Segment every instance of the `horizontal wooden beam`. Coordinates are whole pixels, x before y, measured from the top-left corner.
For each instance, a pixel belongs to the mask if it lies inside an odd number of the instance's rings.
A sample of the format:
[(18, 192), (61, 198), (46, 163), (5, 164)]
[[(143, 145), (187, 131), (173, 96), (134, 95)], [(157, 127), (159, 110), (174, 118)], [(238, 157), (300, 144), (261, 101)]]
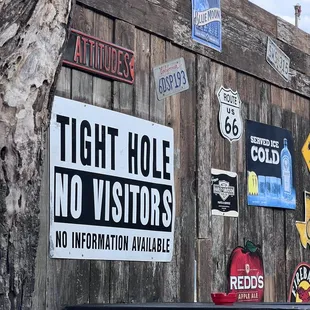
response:
[[(165, 38), (182, 47), (208, 57), (216, 61), (269, 82), (280, 87), (289, 89), (310, 98), (310, 82), (307, 76), (310, 72), (310, 55), (302, 51), (298, 43), (295, 49), (290, 43), (295, 41), (284, 42), (284, 25), (280, 26), (281, 21), (271, 14), (247, 1), (227, 0), (222, 0), (223, 36), (223, 49), (221, 53), (197, 43), (191, 39), (191, 8), (190, 1), (180, 0), (169, 1), (165, 0), (152, 1), (148, 0), (135, 1), (131, 0), (118, 1), (104, 0), (77, 0), (82, 4), (115, 18), (120, 19)], [(287, 82), (266, 62), (266, 52), (267, 36), (270, 35), (275, 40), (274, 35), (279, 32), (277, 27), (281, 27), (280, 38), (283, 42), (275, 41), (290, 57), (293, 74), (291, 81)]]

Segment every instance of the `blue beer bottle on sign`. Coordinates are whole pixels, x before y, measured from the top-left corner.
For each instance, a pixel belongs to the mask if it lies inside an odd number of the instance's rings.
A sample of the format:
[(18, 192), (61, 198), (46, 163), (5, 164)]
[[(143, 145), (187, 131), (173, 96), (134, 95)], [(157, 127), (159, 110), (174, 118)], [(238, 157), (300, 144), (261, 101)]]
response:
[(281, 152), (281, 171), (282, 185), (283, 197), (288, 200), (291, 199), (292, 189), (292, 177), (293, 179), (292, 170), (292, 158), (290, 153), (287, 147), (287, 140), (288, 139), (284, 138), (284, 146)]

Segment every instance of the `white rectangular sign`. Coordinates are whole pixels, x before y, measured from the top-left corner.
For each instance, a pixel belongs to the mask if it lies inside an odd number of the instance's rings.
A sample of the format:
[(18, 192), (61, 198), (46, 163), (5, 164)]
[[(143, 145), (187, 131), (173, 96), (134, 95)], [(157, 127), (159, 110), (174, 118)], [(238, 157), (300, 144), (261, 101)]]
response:
[(55, 97), (50, 128), (50, 255), (54, 258), (91, 259), (145, 261), (168, 261), (172, 260), (175, 209), (174, 186), (174, 158), (173, 129), (134, 117), (67, 99)]
[(289, 75), (290, 59), (268, 36), (266, 60), (287, 82), (289, 79)]
[(178, 59), (174, 60), (153, 68), (154, 76), (155, 80), (156, 92), (158, 100), (161, 100), (167, 97), (183, 91), (188, 89), (189, 85), (186, 70), (185, 63), (183, 57)]

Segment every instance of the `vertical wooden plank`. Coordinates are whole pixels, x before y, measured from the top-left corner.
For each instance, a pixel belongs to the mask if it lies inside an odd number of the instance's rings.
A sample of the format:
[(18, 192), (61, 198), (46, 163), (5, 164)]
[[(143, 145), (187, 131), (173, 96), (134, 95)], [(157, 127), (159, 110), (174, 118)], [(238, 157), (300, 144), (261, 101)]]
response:
[[(93, 76), (92, 82), (93, 86), (93, 103), (94, 105), (106, 108), (111, 108), (112, 102), (112, 82), (108, 80), (99, 77)], [(94, 24), (93, 28), (91, 32), (92, 35), (108, 42), (112, 42), (113, 38), (113, 20), (94, 12)]]
[(239, 72), (237, 75), (237, 87), (240, 98), (242, 102), (242, 115), (244, 122), (244, 130), (243, 135), (240, 140), (241, 146), (239, 143), (238, 150), (238, 163), (237, 167), (239, 182), (239, 206), (238, 229), (238, 245), (243, 245), (244, 241), (244, 238), (248, 238), (248, 221), (249, 209), (247, 205), (247, 181), (246, 158), (245, 136), (246, 124), (246, 120), (248, 117), (248, 108), (249, 102), (247, 98), (248, 85), (247, 84), (247, 76)]
[[(110, 303), (126, 303), (130, 302), (129, 297), (129, 278), (130, 280), (129, 262), (111, 261), (110, 288)], [(124, 113), (131, 114), (133, 113), (134, 99), (134, 86), (119, 82), (113, 82), (113, 109)], [(135, 27), (123, 21), (115, 20), (115, 42), (116, 44), (129, 49), (134, 50), (135, 46)]]
[[(47, 277), (47, 261), (49, 253), (49, 210), (49, 152), (46, 152), (44, 158), (43, 171), (40, 194), (40, 212), (39, 216), (40, 220), (40, 226), (39, 239), (36, 260), (36, 267), (35, 284), (32, 303), (32, 310), (38, 310), (45, 309), (46, 305), (46, 299), (47, 289), (46, 285)], [(49, 136), (46, 132), (47, 139), (46, 140), (46, 150), (50, 149), (49, 148)]]
[[(98, 261), (90, 261), (90, 269), (89, 292), (89, 303), (105, 303), (109, 302), (110, 294), (109, 290), (110, 288), (110, 261)], [(112, 82), (108, 80), (94, 76), (92, 78), (92, 103), (97, 106), (105, 108), (110, 108), (112, 103)], [(93, 26), (89, 34), (109, 42), (112, 42), (113, 34), (113, 20), (110, 19), (97, 13), (93, 13)]]
[[(89, 300), (89, 289), (90, 267), (89, 261), (85, 260), (48, 259), (48, 265), (47, 272), (48, 276), (47, 285), (47, 308), (54, 309), (59, 309), (65, 304), (72, 305), (80, 303), (87, 303)], [(71, 82), (64, 83), (63, 86), (68, 88), (61, 90), (67, 94), (67, 96), (71, 93), (72, 99), (74, 99), (89, 103), (92, 103), (92, 87), (90, 87), (92, 79), (90, 75), (76, 70), (72, 70), (72, 78)], [(93, 12), (79, 6), (76, 6), (74, 14), (73, 27), (82, 31), (88, 33), (93, 26)]]
[(210, 150), (212, 138), (211, 133), (211, 115), (210, 111), (212, 111), (210, 85), (211, 81), (210, 72), (211, 61), (205, 57), (197, 55), (197, 60), (197, 134), (197, 212), (198, 216), (197, 223), (198, 238), (197, 247), (197, 275), (198, 301), (202, 302), (206, 302), (210, 300), (211, 289), (210, 280), (212, 277), (212, 254), (211, 250), (212, 246), (212, 227), (211, 204), (211, 154)]
[(302, 247), (300, 243), (299, 235), (296, 228), (295, 224), (296, 220), (304, 220), (304, 216), (303, 199), (301, 191), (301, 188), (303, 188), (303, 184), (301, 182), (301, 176), (299, 172), (299, 167), (301, 163), (300, 149), (298, 149), (299, 141), (299, 127), (298, 120), (297, 116), (289, 111), (283, 111), (283, 116), (282, 127), (291, 131), (293, 136), (294, 144), (294, 164), (293, 168), (296, 187), (296, 210), (285, 210), (285, 226), (286, 248), (286, 283), (289, 284), (291, 280), (293, 272), (298, 264), (302, 261)]
[[(128, 114), (133, 114), (134, 102), (134, 85), (130, 85), (125, 83), (118, 82), (114, 82), (113, 87), (113, 108), (118, 111)], [(135, 27), (132, 25), (123, 21), (117, 20), (115, 22), (115, 43), (123, 47), (133, 50), (135, 49)], [(135, 63), (135, 72), (137, 72), (137, 66)], [(135, 52), (135, 60), (137, 59), (137, 55)], [(134, 84), (138, 83), (135, 80)]]
[[(224, 247), (226, 252), (225, 255), (225, 261), (224, 263), (226, 267), (231, 253), (236, 246), (238, 246), (238, 218), (228, 217), (224, 217), (224, 227), (225, 243)], [(231, 143), (225, 138), (224, 153), (225, 169), (229, 171), (237, 172), (238, 154), (238, 149), (241, 144), (240, 140)], [(235, 91), (238, 91), (237, 86), (237, 75), (236, 71), (227, 67), (223, 67), (223, 83), (225, 88), (230, 88)]]
[[(93, 79), (91, 75), (74, 69), (72, 69), (72, 99), (90, 104), (92, 104), (93, 99), (92, 97)], [(94, 13), (88, 9), (78, 6), (77, 5), (74, 12), (74, 16), (72, 26), (74, 28), (88, 34), (92, 34), (94, 23)]]
[[(165, 286), (163, 293), (163, 300), (167, 302), (176, 302), (180, 300), (180, 269), (179, 269), (181, 250), (180, 246), (181, 240), (181, 221), (180, 217), (181, 201), (181, 191), (180, 168), (180, 129), (181, 125), (180, 106), (181, 94), (177, 94), (166, 98), (166, 107), (165, 111), (166, 117), (166, 125), (174, 129), (174, 169), (175, 191), (175, 204), (176, 208), (175, 213), (174, 242), (174, 254), (171, 262), (164, 265), (164, 271), (163, 275)], [(180, 49), (168, 42), (166, 42), (166, 62), (181, 57)]]
[(149, 88), (150, 82), (150, 34), (140, 30), (136, 29), (135, 51), (136, 55), (136, 75), (134, 89), (135, 87), (135, 99), (134, 114), (138, 117), (149, 120), (150, 116)]
[[(155, 83), (153, 72), (153, 68), (158, 65), (164, 63), (166, 58), (165, 41), (157, 36), (151, 35), (150, 40), (150, 120), (156, 123), (165, 125), (165, 99), (159, 101), (156, 94)], [(163, 263), (155, 262), (150, 264), (149, 268), (153, 268), (153, 277), (151, 278), (153, 289), (153, 295), (152, 302), (164, 302), (164, 290), (165, 284), (163, 275), (164, 271)]]
[[(219, 89), (223, 84), (223, 72), (224, 70), (222, 65), (212, 62), (211, 65), (211, 83), (210, 88), (211, 92), (212, 114), (212, 126), (211, 130), (212, 140), (212, 150), (211, 167), (218, 169), (228, 169), (230, 164), (225, 163), (224, 152), (225, 146), (224, 148), (225, 143), (224, 138), (221, 136), (218, 124), (219, 102), (218, 103), (217, 93)], [(224, 224), (224, 217), (218, 216), (212, 216), (212, 265), (211, 267), (213, 272), (211, 290), (223, 292), (226, 291), (226, 269), (225, 260), (226, 251), (224, 245), (225, 245)]]
[(165, 124), (165, 99), (161, 100), (157, 99), (155, 83), (153, 72), (153, 68), (165, 62), (165, 41), (157, 37), (158, 36), (151, 35), (150, 50), (151, 55), (150, 74), (151, 81), (150, 82), (150, 120), (157, 123), (161, 124)]
[[(261, 208), (262, 226), (262, 253), (264, 265), (265, 280), (264, 293), (264, 301), (270, 302), (275, 301), (275, 276), (274, 271), (276, 262), (275, 261), (275, 250), (276, 250), (273, 246), (273, 239), (275, 235), (273, 219), (273, 208), (267, 208)], [(272, 123), (271, 122), (271, 89), (270, 85), (260, 81), (259, 85), (260, 101), (259, 99), (260, 107), (260, 122), (268, 124)]]
[(196, 229), (196, 71), (196, 59), (194, 54), (182, 50), (182, 56), (184, 57), (187, 70), (187, 76), (191, 87), (186, 91), (181, 93), (181, 100), (180, 104), (181, 114), (181, 142), (180, 146), (181, 162), (180, 160), (181, 168), (181, 210), (180, 214), (182, 222), (181, 229), (181, 250), (180, 273), (180, 302), (190, 302), (194, 301), (194, 282), (196, 251), (195, 247), (197, 234)]
[[(246, 226), (244, 238), (252, 241), (256, 244), (262, 245), (262, 234), (261, 236), (262, 228), (262, 208), (254, 206), (247, 206), (248, 211), (246, 216), (244, 225)], [(254, 77), (247, 76), (246, 80), (246, 84), (245, 86), (247, 90), (246, 95), (246, 100), (248, 103), (248, 117), (250, 120), (259, 121), (260, 115), (259, 105), (260, 103), (260, 94), (259, 83)], [(248, 220), (251, 219), (251, 221)]]
[[(135, 31), (136, 39), (135, 44), (136, 66), (136, 73), (134, 89), (135, 93), (134, 114), (136, 116), (148, 120), (150, 117), (149, 113), (150, 109), (149, 102), (149, 93), (150, 55), (150, 34), (137, 29)], [(142, 302), (151, 301), (153, 293), (152, 290), (152, 282), (151, 280), (153, 272), (151, 267), (151, 263), (143, 262), (130, 262), (129, 267), (130, 279), (136, 284), (129, 287), (129, 300), (133, 302)]]
[[(286, 279), (285, 258), (285, 233), (276, 233), (285, 230), (285, 219), (284, 217), (285, 211), (281, 209), (274, 209), (274, 216), (273, 220), (275, 233), (272, 239), (273, 243), (272, 247), (274, 250), (274, 259), (275, 263), (274, 268), (274, 275), (275, 291), (274, 302), (284, 302), (287, 300), (287, 296), (286, 292), (288, 291)], [(277, 87), (271, 85), (271, 104), (272, 102), (271, 110), (272, 108), (271, 121), (272, 125), (280, 127), (282, 126), (282, 112), (281, 108), (282, 104), (282, 94), (281, 90)]]
[(55, 94), (57, 96), (59, 96), (70, 99), (71, 97), (71, 92), (68, 92), (69, 89), (71, 89), (71, 81), (72, 69), (71, 69), (67, 67), (62, 67), (58, 77), (56, 89)]

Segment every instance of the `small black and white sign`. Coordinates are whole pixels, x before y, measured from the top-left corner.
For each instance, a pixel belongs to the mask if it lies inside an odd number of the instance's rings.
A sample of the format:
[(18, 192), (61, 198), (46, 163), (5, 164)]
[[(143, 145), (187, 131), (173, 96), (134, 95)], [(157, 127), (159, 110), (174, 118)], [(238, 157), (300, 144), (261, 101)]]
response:
[(219, 121), (220, 129), (222, 136), (227, 139), (231, 142), (234, 141), (239, 140), (242, 135), (243, 131), (243, 122), (241, 114), (241, 101), (238, 92), (231, 89), (225, 89), (222, 85), (217, 94), (220, 105), (219, 117)]
[(267, 61), (280, 75), (283, 78), (287, 81), (289, 80), (290, 59), (276, 44), (270, 37), (268, 37), (267, 44), (267, 48), (266, 59)]
[(153, 71), (155, 80), (156, 92), (158, 100), (162, 100), (165, 98), (189, 89), (189, 84), (185, 64), (184, 58), (179, 58), (163, 64), (153, 68)]
[(211, 171), (212, 177), (211, 182), (212, 180), (212, 215), (217, 215), (233, 217), (238, 217), (238, 182), (237, 173), (233, 172), (215, 169), (212, 168)]
[(174, 186), (174, 158), (173, 129), (131, 116), (67, 99), (55, 97), (52, 113), (50, 129), (50, 254), (52, 258), (93, 259), (142, 261), (168, 261), (172, 260), (175, 209)]

